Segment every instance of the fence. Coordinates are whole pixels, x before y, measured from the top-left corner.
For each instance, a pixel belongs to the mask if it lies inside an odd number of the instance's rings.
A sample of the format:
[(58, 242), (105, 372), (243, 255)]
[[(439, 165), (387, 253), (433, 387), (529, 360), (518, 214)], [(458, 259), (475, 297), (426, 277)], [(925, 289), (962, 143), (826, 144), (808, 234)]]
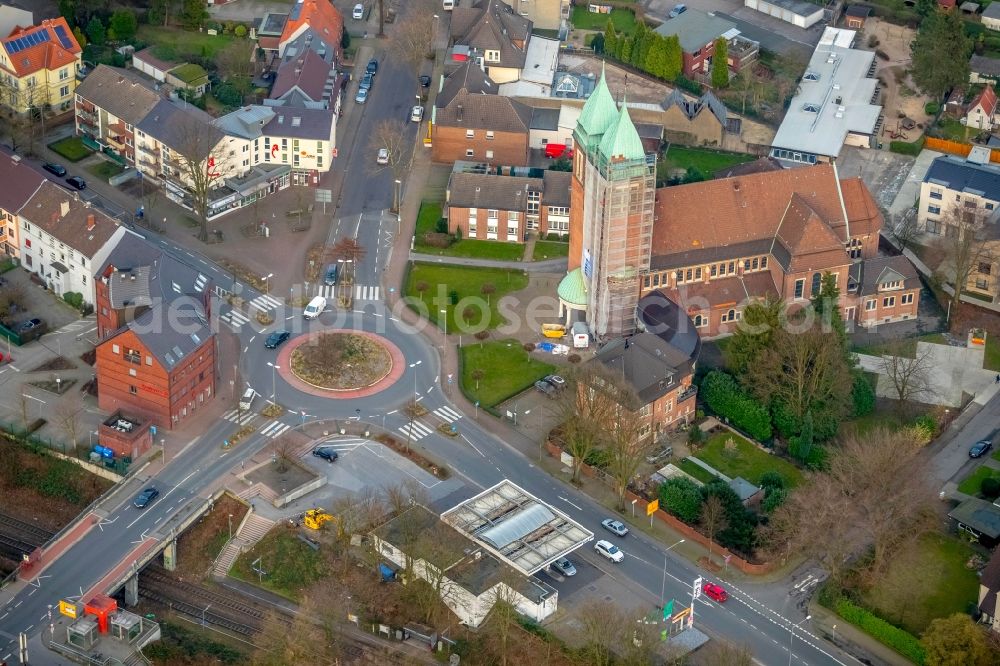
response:
[[(924, 147), (931, 150), (968, 157), (974, 146), (970, 144), (932, 137), (927, 136), (925, 140)], [(990, 162), (1000, 163), (1000, 149), (991, 149), (990, 154)]]

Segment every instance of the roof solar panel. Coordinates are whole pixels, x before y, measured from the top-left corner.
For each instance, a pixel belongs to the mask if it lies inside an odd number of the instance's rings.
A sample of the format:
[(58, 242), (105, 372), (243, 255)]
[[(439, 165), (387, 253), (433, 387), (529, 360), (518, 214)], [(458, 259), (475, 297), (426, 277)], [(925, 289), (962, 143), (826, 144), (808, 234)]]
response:
[(69, 37), (63, 25), (59, 25), (54, 28), (57, 36), (61, 43), (63, 48), (70, 49), (73, 47), (73, 42)]

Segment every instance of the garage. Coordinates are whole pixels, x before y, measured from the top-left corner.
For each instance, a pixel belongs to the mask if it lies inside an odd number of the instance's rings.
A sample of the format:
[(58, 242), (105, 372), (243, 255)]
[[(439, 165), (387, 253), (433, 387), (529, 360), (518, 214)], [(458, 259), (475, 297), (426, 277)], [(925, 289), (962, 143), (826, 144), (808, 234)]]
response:
[(820, 6), (800, 0), (744, 0), (745, 6), (751, 9), (803, 28), (809, 28), (823, 19), (824, 11)]

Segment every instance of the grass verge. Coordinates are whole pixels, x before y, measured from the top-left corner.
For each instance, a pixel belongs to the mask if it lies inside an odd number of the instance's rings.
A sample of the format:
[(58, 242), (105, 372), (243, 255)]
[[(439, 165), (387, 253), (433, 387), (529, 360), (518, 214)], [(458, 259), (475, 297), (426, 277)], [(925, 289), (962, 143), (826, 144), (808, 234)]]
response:
[(535, 245), (533, 250), (532, 261), (539, 261), (552, 258), (564, 257), (568, 257), (569, 243), (550, 241), (539, 241), (535, 241)]
[(981, 485), (983, 480), (991, 477), (1000, 480), (1000, 471), (984, 465), (976, 469), (958, 484), (958, 491), (969, 495), (978, 496), (980, 492)]
[[(278, 528), (273, 530), (252, 548), (238, 557), (231, 570), (229, 575), (241, 580), (257, 585), (296, 602), (301, 601), (303, 593), (315, 582), (329, 575), (323, 556), (298, 538), (295, 533), (284, 528)], [(265, 572), (262, 576), (254, 567), (258, 568)]]
[[(414, 263), (409, 272), (405, 287), (405, 296), (414, 299), (410, 306), (439, 326), (443, 326), (441, 309), (446, 310), (448, 332), (473, 332), (482, 328), (494, 328), (505, 322), (496, 305), (503, 295), (523, 289), (528, 285), (528, 277), (523, 271), (510, 269), (499, 269), (420, 263)], [(468, 307), (473, 308), (474, 315), (467, 326), (463, 314)], [(496, 290), (488, 298), (482, 293), (483, 286), (489, 284)], [(482, 320), (488, 312), (489, 322)], [(424, 286), (426, 290), (422, 292), (417, 288)]]
[(85, 146), (80, 138), (75, 136), (71, 136), (54, 142), (48, 145), (50, 149), (71, 162), (77, 162), (91, 155), (93, 151)]
[(120, 174), (124, 171), (124, 167), (114, 163), (103, 160), (93, 165), (87, 167), (87, 171), (102, 180), (105, 181), (112, 177)]
[(890, 343), (879, 343), (852, 345), (851, 351), (855, 353), (877, 356), (882, 356), (893, 352), (907, 358), (916, 358), (917, 342), (926, 342), (936, 344), (946, 344), (946, 339), (942, 333), (929, 333), (918, 336), (907, 338)]
[(687, 474), (704, 483), (709, 483), (717, 478), (717, 477), (685, 457), (677, 463), (677, 467)]
[[(538, 360), (525, 351), (519, 341), (512, 339), (471, 344), (461, 347), (462, 359), (462, 380), (464, 391), (474, 400), (478, 400), (483, 407), (492, 407), (529, 387), (536, 381), (555, 370), (555, 366)], [(482, 378), (476, 381), (476, 370), (483, 372)]]
[(440, 233), (437, 226), (442, 217), (442, 207), (438, 202), (424, 201), (420, 207), (415, 227), (414, 251), (419, 253), (446, 256), (490, 259), (508, 261), (518, 261), (523, 258), (524, 246), (518, 243), (486, 240), (464, 239), (453, 241), (446, 249), (425, 243), (426, 234)]
[(657, 163), (658, 180), (665, 180), (672, 169), (693, 169), (704, 175), (705, 179), (710, 179), (719, 171), (753, 160), (755, 156), (751, 155), (699, 148), (695, 148), (672, 145), (664, 158)]
[[(697, 457), (730, 478), (741, 477), (757, 485), (765, 472), (774, 471), (780, 474), (791, 488), (802, 482), (802, 473), (789, 462), (772, 454), (765, 452), (749, 441), (729, 431), (723, 431), (712, 436), (696, 453)], [(732, 440), (736, 448), (727, 448), (727, 443)]]

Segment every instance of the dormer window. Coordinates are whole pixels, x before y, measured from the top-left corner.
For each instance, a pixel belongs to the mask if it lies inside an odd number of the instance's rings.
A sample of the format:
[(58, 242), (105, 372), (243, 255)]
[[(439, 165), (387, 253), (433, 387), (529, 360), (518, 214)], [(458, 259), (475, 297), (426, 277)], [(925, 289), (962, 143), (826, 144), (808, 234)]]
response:
[(819, 105), (814, 103), (804, 103), (802, 109), (806, 112), (815, 113), (819, 113), (820, 109)]
[(886, 281), (881, 283), (879, 287), (879, 291), (902, 289), (902, 282), (898, 280), (893, 280), (891, 281)]
[(811, 82), (819, 81), (820, 77), (819, 73), (812, 71), (808, 71), (803, 75), (803, 80), (808, 81), (813, 81)]
[(484, 56), (485, 62), (496, 63), (500, 63), (500, 50), (486, 50)]

